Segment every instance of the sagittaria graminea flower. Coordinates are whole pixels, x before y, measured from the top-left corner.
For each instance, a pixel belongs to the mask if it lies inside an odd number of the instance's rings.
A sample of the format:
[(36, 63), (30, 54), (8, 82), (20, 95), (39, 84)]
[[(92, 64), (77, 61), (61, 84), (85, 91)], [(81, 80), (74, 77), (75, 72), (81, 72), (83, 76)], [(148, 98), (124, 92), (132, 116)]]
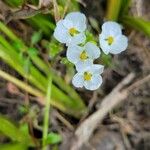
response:
[(102, 31), (99, 37), (100, 46), (104, 53), (106, 54), (110, 53), (115, 54), (117, 54), (123, 51), (127, 48), (128, 44), (128, 40), (126, 36), (122, 35), (122, 32), (121, 25), (118, 24), (118, 23), (111, 21), (107, 21), (109, 22), (105, 22), (102, 26)]
[(67, 50), (67, 56), (68, 60), (76, 65), (76, 69), (78, 70), (78, 68), (83, 68), (85, 67), (93, 64), (93, 60), (98, 58), (100, 55), (100, 50), (94, 43), (88, 42), (82, 47), (83, 46), (74, 45), (70, 45)]
[(78, 71), (73, 78), (72, 82), (74, 86), (79, 88), (80, 86), (80, 88), (84, 87), (89, 90), (95, 90), (99, 88), (102, 83), (102, 78), (100, 74), (103, 72), (104, 66), (100, 65), (93, 64), (93, 65), (80, 69), (78, 67), (78, 70), (76, 71)]
[(54, 36), (58, 41), (62, 43), (66, 43), (68, 47), (69, 44), (79, 44), (85, 42), (86, 38), (85, 34), (86, 26), (87, 26), (86, 23), (86, 19), (85, 15), (79, 12), (71, 12), (73, 13), (69, 13), (65, 18), (65, 19), (58, 21), (54, 32)]

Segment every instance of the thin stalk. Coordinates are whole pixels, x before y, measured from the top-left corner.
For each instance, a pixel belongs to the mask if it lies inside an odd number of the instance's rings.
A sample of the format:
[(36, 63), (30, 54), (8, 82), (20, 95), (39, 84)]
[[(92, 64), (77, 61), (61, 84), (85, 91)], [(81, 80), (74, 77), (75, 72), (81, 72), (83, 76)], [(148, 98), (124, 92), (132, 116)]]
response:
[(49, 124), (49, 117), (50, 109), (51, 95), (52, 80), (52, 78), (53, 77), (49, 76), (48, 83), (47, 91), (46, 102), (45, 110), (44, 117), (43, 131), (42, 146), (43, 146), (42, 150), (46, 150), (47, 148), (46, 144), (45, 146), (45, 140), (47, 139)]

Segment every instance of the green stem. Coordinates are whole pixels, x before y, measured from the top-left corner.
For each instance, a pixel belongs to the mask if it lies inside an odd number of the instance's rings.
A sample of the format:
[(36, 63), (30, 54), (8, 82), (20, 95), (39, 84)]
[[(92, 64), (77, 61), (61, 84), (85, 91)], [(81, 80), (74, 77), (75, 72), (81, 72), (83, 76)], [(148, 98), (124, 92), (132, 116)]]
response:
[(43, 136), (42, 143), (43, 149), (41, 150), (46, 150), (47, 148), (45, 144), (45, 140), (47, 139), (49, 124), (49, 117), (50, 109), (51, 95), (51, 90), (52, 82), (52, 78), (53, 77), (49, 76), (48, 83), (47, 91), (46, 102), (45, 110), (44, 117), (43, 132)]

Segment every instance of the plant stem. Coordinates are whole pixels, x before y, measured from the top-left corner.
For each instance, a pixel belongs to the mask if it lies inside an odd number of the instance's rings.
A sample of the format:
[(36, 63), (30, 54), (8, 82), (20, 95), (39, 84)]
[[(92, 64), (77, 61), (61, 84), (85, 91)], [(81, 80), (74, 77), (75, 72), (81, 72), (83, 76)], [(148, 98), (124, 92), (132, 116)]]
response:
[(51, 75), (50, 77), (49, 75), (47, 90), (46, 101), (45, 110), (44, 117), (43, 132), (42, 146), (43, 146), (42, 150), (46, 150), (47, 148), (46, 144), (45, 146), (45, 140), (47, 139), (49, 124), (49, 118), (50, 108), (51, 94), (52, 79)]

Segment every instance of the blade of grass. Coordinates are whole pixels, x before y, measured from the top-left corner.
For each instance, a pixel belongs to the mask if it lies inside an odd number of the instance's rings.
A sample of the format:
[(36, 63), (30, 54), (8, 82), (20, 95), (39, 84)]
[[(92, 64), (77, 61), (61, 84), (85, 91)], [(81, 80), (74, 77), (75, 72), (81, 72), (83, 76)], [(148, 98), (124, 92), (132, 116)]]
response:
[[(43, 60), (36, 55), (30, 55), (30, 53), (28, 53), (35, 65), (38, 67), (47, 75), (51, 74), (53, 77), (54, 82), (63, 90), (71, 97), (74, 99), (76, 99), (78, 102), (79, 104), (79, 101), (82, 101), (80, 97), (76, 92), (75, 90), (65, 83), (63, 79), (60, 77), (51, 69), (45, 64)], [(3, 32), (3, 29), (5, 29), (4, 33), (15, 42), (19, 42), (20, 46), (21, 46), (20, 49), (23, 53), (24, 51), (28, 52), (28, 49), (21, 40), (12, 33), (4, 24), (0, 22), (0, 28)], [(9, 48), (13, 49), (14, 48), (10, 45), (8, 45), (8, 43), (5, 39), (5, 42), (7, 42), (7, 48)]]
[(44, 80), (42, 75), (39, 72), (34, 66), (30, 66), (30, 72), (32, 72), (32, 76), (31, 74), (27, 74), (24, 69), (24, 59), (22, 59), (18, 56), (20, 55), (14, 51), (11, 50), (13, 49), (7, 49), (1, 45), (0, 46), (0, 57), (4, 60), (16, 70), (20, 74), (24, 77), (31, 81), (36, 87), (43, 91), (44, 91), (43, 85), (45, 81), (42, 80)]
[(120, 11), (122, 2), (122, 0), (107, 0), (107, 8), (106, 19), (108, 20), (117, 21), (119, 16)]
[(25, 144), (25, 143), (29, 145), (34, 145), (34, 144), (31, 137), (28, 135), (27, 137), (22, 131), (18, 130), (18, 127), (16, 126), (10, 121), (4, 117), (5, 116), (0, 115), (0, 123), (1, 121), (0, 126), (0, 130), (4, 135), (8, 137), (13, 141), (17, 142), (21, 142)]
[[(40, 90), (35, 89), (32, 87), (28, 85), (14, 77), (5, 72), (1, 70), (0, 71), (0, 77), (4, 78), (6, 80), (11, 82), (20, 88), (24, 90), (33, 95), (42, 99), (44, 99), (44, 94), (39, 91)], [(42, 104), (45, 102), (41, 101), (39, 102)]]
[[(8, 45), (8, 42), (5, 42), (1, 40), (1, 43), (3, 43), (3, 47), (1, 44), (0, 49), (1, 49), (0, 54), (2, 58), (3, 59), (16, 70), (20, 74), (27, 79), (38, 88), (45, 93), (45, 85), (47, 84), (47, 80), (39, 71), (39, 70), (32, 65), (30, 66), (29, 71), (30, 69), (30, 73), (28, 76), (25, 72), (24, 67), (25, 62), (25, 58), (21, 58), (19, 53), (12, 48), (10, 47), (13, 45)], [(54, 81), (69, 95), (71, 95), (71, 97), (69, 97), (54, 85), (52, 87), (52, 97), (57, 100), (56, 101), (52, 101), (53, 105), (65, 112), (67, 112), (72, 115), (77, 116), (79, 117), (79, 113), (80, 115), (86, 110), (85, 106), (81, 100), (78, 95), (72, 88), (65, 84), (65, 83), (59, 76), (58, 81), (56, 76), (54, 73)], [(17, 43), (18, 42), (21, 46), (21, 48), (19, 48), (23, 51), (21, 52), (26, 51), (26, 53), (28, 49), (21, 40), (14, 35), (4, 24), (0, 22), (0, 30), (1, 30), (12, 40)], [(41, 60), (41, 61), (42, 62), (37, 65), (37, 62), (35, 62), (36, 66), (40, 67), (42, 63), (44, 67), (45, 63)], [(53, 74), (48, 72), (50, 72), (50, 69), (46, 67), (45, 71), (49, 74)], [(38, 56), (32, 57), (32, 59), (33, 60), (35, 59), (33, 58), (38, 58)], [(2, 30), (7, 29), (4, 31)], [(71, 100), (70, 98), (71, 98), (73, 99)], [(15, 61), (14, 59), (15, 57)]]
[(150, 21), (145, 20), (141, 18), (135, 17), (137, 18), (130, 16), (125, 16), (122, 18), (122, 22), (127, 25), (132, 27), (133, 28), (134, 28), (144, 33), (149, 37), (150, 37)]
[(0, 150), (27, 150), (28, 147), (29, 146), (23, 143), (19, 143), (15, 142), (15, 143), (4, 144), (0, 144)]
[(131, 3), (131, 0), (122, 0), (122, 2), (120, 12), (120, 16), (127, 15), (128, 14), (128, 10)]
[[(30, 81), (32, 83), (38, 88), (42, 90), (45, 94), (45, 88), (47, 84), (47, 81), (45, 77), (40, 73), (39, 72), (35, 67), (31, 65), (30, 68), (30, 75), (26, 75), (21, 62), (15, 60), (14, 62), (14, 58), (17, 58), (17, 53), (15, 57), (14, 54), (8, 55), (8, 49), (3, 48), (5, 47), (0, 46), (0, 56), (3, 59), (24, 77)], [(52, 105), (69, 114), (74, 116), (78, 118), (79, 117), (86, 111), (86, 108), (82, 101), (80, 101), (76, 99), (72, 99), (65, 94), (55, 86), (53, 84), (52, 86), (52, 96), (55, 100), (52, 101)], [(9, 50), (9, 54), (11, 51), (12, 50)]]

